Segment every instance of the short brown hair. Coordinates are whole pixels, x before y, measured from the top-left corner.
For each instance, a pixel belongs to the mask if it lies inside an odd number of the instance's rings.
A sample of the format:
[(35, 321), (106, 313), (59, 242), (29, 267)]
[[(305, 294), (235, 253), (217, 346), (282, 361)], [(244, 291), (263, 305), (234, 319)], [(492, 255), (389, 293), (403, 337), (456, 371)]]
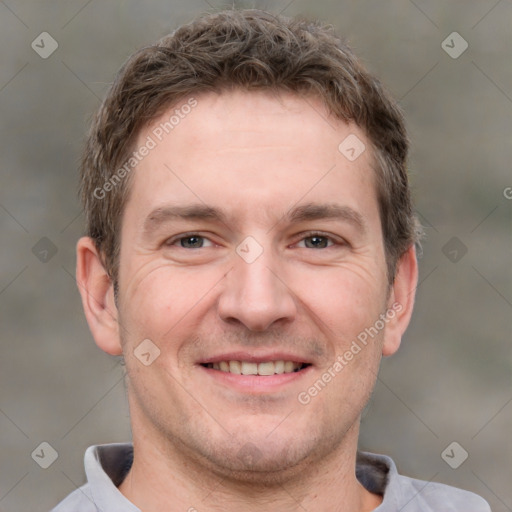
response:
[(250, 9), (246, 10), (230, 10), (203, 15), (152, 45), (137, 52), (129, 58), (117, 75), (94, 119), (86, 142), (81, 165), (81, 195), (86, 215), (87, 233), (94, 241), (103, 258), (106, 270), (117, 284), (121, 218), (129, 190), (129, 179), (120, 179), (119, 171), (130, 155), (141, 128), (181, 100), (203, 92), (228, 90), (235, 87), (247, 90), (263, 89), (317, 95), (322, 99), (329, 112), (339, 119), (354, 122), (365, 131), (373, 150), (379, 206), (386, 256), (389, 283), (393, 282), (399, 257), (413, 244), (419, 241), (421, 229), (412, 208), (406, 165), (408, 142), (402, 112), (377, 79), (366, 71), (350, 49), (333, 31), (332, 27), (319, 22), (273, 15), (264, 11)]

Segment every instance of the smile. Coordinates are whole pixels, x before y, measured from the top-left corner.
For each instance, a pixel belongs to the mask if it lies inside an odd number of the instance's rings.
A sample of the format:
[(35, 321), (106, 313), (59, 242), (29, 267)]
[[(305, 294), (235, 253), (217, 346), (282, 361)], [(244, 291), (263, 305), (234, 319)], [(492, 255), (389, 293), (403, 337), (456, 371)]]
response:
[(269, 376), (297, 372), (310, 365), (308, 363), (304, 363), (280, 360), (260, 362), (231, 360), (232, 361), (221, 361), (213, 363), (206, 363), (202, 365), (207, 368), (237, 375), (248, 375)]

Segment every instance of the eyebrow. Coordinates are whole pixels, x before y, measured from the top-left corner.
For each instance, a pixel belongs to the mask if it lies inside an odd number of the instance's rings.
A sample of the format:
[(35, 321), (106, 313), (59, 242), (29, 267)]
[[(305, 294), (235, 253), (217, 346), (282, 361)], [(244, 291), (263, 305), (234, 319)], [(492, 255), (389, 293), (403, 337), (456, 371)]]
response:
[[(353, 225), (364, 234), (367, 230), (366, 223), (362, 215), (351, 207), (339, 205), (334, 203), (309, 203), (294, 207), (284, 214), (278, 223), (286, 222), (291, 223), (303, 222), (317, 220), (328, 219), (345, 221)], [(183, 220), (207, 220), (222, 223), (227, 225), (229, 220), (227, 215), (219, 209), (205, 204), (197, 203), (183, 206), (169, 206), (156, 208), (146, 217), (143, 227), (144, 234), (149, 234), (165, 223), (176, 219)]]
[(218, 209), (207, 205), (198, 203), (184, 206), (171, 206), (155, 208), (146, 218), (144, 222), (143, 229), (144, 233), (150, 233), (166, 222), (178, 219), (183, 220), (206, 220), (215, 221), (223, 223), (227, 222), (226, 215)]
[(361, 233), (366, 233), (366, 224), (362, 215), (351, 207), (329, 203), (325, 204), (311, 203), (295, 207), (290, 210), (285, 214), (284, 219), (291, 223), (296, 222), (327, 219), (346, 221), (356, 226)]

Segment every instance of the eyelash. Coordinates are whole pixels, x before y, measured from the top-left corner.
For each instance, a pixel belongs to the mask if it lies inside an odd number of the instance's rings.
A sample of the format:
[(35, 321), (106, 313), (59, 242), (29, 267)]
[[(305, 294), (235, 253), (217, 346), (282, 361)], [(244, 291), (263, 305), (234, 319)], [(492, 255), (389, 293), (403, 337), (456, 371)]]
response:
[[(332, 236), (322, 232), (316, 231), (312, 231), (310, 232), (302, 233), (299, 242), (301, 242), (308, 238), (312, 238), (315, 237), (327, 239), (330, 242), (332, 242), (332, 245), (327, 245), (329, 246), (325, 247), (320, 248), (324, 250), (337, 245), (343, 245), (345, 244), (336, 239)], [(308, 249), (307, 247), (304, 248)]]
[[(299, 242), (309, 238), (317, 237), (322, 238), (329, 240), (333, 244), (321, 249), (326, 249), (333, 246), (338, 245), (342, 246), (345, 245), (349, 245), (344, 241), (340, 241), (336, 239), (332, 236), (322, 232), (314, 231), (302, 233)], [(204, 236), (196, 232), (192, 232), (190, 233), (186, 233), (170, 239), (165, 242), (165, 246), (173, 246), (177, 243), (188, 238), (197, 237), (212, 241), (206, 236)], [(181, 247), (180, 248), (188, 250), (192, 250), (192, 249)], [(204, 247), (200, 247), (196, 249), (201, 249)]]
[[(202, 235), (196, 232), (192, 232), (190, 233), (186, 233), (172, 238), (165, 241), (164, 245), (168, 246), (172, 246), (176, 244), (176, 243), (189, 238), (196, 237), (207, 239), (209, 240), (208, 237)], [(179, 247), (185, 249), (187, 248)]]

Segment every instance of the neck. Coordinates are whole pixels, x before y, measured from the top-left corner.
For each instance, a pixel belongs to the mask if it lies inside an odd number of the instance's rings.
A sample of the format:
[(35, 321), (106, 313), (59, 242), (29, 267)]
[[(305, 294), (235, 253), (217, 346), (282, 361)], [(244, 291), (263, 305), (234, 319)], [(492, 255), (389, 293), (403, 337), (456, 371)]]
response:
[(137, 429), (133, 431), (134, 453), (133, 464), (127, 476), (119, 488), (126, 498), (145, 512), (158, 512), (162, 510), (198, 512), (259, 512), (278, 509), (284, 512), (292, 512), (306, 510), (321, 510), (325, 512), (368, 512), (373, 510), (381, 503), (382, 498), (367, 491), (356, 479), (355, 472), (357, 442), (359, 427), (358, 422), (347, 433), (342, 443), (328, 456), (319, 461), (306, 460), (285, 474), (281, 471), (249, 476), (228, 474), (214, 467), (207, 461), (202, 461), (184, 447), (170, 440), (148, 435), (138, 435)]

